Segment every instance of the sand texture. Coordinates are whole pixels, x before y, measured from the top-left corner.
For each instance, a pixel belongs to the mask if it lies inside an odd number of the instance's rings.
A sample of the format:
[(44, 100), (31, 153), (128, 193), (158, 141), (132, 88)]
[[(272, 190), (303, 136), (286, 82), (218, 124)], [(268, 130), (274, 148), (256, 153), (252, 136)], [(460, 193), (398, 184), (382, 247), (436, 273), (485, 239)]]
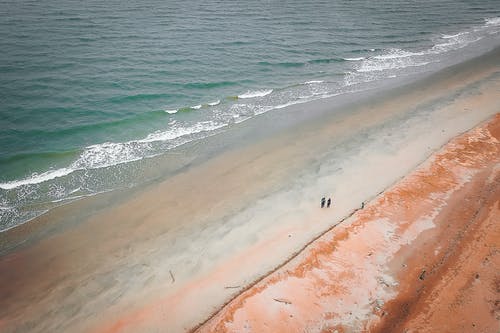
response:
[(438, 153), (392, 188), (379, 196), (345, 222), (329, 231), (293, 260), (233, 300), (195, 332), (397, 332), (499, 332), (500, 326), (500, 113), (492, 121), (453, 140)]

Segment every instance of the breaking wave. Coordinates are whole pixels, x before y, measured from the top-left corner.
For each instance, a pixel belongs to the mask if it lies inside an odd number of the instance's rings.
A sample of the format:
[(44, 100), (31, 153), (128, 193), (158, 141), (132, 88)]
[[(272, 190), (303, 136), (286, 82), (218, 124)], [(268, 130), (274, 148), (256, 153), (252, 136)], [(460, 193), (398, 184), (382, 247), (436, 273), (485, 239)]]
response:
[(238, 95), (238, 98), (243, 99), (250, 98), (263, 97), (268, 95), (272, 93), (273, 91), (273, 89), (266, 89), (268, 90), (264, 90), (248, 91), (240, 95)]

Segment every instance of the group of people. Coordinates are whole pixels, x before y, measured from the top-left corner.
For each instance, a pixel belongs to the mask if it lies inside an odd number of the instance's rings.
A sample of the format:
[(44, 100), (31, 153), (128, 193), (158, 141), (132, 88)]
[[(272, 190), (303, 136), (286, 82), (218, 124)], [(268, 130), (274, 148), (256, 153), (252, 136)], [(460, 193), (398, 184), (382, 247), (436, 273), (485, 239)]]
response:
[(331, 198), (327, 198), (329, 199), (327, 201), (325, 197), (324, 196), (321, 200), (321, 208), (324, 208), (326, 203), (326, 207), (329, 208), (331, 206), (331, 202), (332, 202)]

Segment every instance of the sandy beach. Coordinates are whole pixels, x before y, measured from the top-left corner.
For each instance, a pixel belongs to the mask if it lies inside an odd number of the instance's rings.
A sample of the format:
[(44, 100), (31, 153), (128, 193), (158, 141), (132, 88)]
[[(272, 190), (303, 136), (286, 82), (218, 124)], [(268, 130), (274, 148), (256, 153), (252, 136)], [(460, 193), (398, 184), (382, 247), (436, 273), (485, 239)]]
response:
[[(225, 151), (157, 183), (142, 188), (94, 196), (58, 207), (30, 222), (0, 234), (0, 331), (5, 332), (278, 332), (439, 331), (499, 331), (499, 222), (500, 54), (499, 48), (481, 57), (436, 73), (410, 84), (370, 94), (357, 101), (332, 106), (333, 99), (293, 106), (282, 111), (301, 115), (310, 108), (317, 110), (314, 116), (248, 144)], [(318, 208), (321, 196), (333, 197), (333, 208)], [(450, 324), (449, 316), (458, 318)]]
[(351, 217), (313, 242), (295, 258), (237, 297), (195, 332), (400, 332), (456, 332), (460, 331), (495, 332), (500, 328), (499, 286), (500, 280), (498, 273), (500, 236), (497, 224), (500, 218), (500, 149), (500, 113), (491, 121), (453, 140), (416, 170), (357, 212)]

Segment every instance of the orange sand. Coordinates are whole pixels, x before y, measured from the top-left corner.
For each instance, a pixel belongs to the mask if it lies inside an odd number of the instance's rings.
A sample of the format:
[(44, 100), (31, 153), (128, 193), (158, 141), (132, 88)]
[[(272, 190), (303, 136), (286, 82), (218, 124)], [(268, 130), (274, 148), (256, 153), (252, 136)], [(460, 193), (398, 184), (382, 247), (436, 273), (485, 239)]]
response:
[(490, 122), (454, 139), (439, 152), (413, 172), (343, 223), (325, 234), (294, 259), (235, 298), (199, 328), (195, 332), (346, 332), (373, 331), (457, 332), (461, 331), (494, 332), (500, 331), (500, 218), (500, 113)]

